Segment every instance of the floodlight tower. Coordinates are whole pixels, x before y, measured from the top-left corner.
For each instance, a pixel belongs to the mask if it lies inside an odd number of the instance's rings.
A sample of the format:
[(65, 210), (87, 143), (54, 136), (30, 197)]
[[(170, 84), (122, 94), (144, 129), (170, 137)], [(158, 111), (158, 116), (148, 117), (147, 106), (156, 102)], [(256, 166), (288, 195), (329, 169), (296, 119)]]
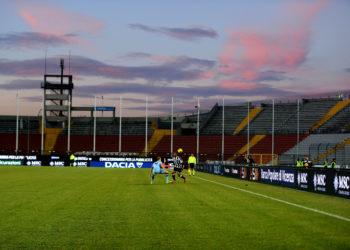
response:
[[(72, 75), (64, 75), (64, 59), (60, 59), (61, 74), (44, 74), (44, 82), (41, 83), (41, 86), (44, 90), (44, 110), (43, 114), (45, 118), (45, 122), (47, 127), (65, 128), (65, 123), (69, 122), (68, 121), (68, 112), (70, 112), (72, 105), (72, 91), (74, 87), (72, 79)], [(58, 83), (57, 79), (61, 80)]]

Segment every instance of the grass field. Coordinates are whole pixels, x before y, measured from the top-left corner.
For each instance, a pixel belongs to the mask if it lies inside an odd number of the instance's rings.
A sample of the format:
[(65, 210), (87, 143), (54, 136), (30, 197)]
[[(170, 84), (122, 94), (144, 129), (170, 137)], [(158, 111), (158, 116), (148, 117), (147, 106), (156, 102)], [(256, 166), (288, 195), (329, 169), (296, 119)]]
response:
[(177, 184), (165, 184), (165, 176), (157, 176), (152, 186), (148, 177), (149, 169), (64, 168), (44, 167), (0, 167), (0, 249), (26, 248), (107, 249), (115, 248), (130, 249), (307, 249), (350, 249), (350, 222), (230, 188), (206, 181), (209, 180), (266, 195), (275, 198), (338, 215), (350, 219), (350, 200), (299, 191), (202, 173), (195, 177), (189, 177), (186, 184), (179, 180)]

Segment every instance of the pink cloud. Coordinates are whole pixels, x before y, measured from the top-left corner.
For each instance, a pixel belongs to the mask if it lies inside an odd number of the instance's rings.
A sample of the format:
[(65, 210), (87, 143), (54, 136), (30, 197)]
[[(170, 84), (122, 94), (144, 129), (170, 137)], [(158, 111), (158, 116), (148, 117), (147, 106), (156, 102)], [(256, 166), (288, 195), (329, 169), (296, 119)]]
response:
[(30, 49), (41, 48), (49, 46), (59, 46), (77, 42), (78, 40), (76, 36), (72, 35), (57, 35), (44, 33), (30, 32), (23, 32), (21, 33), (11, 33), (3, 35), (0, 35), (0, 49), (4, 48), (7, 49), (19, 49), (17, 48), (26, 49)]
[(294, 1), (296, 2), (291, 2), (290, 4), (286, 5), (286, 11), (290, 12), (291, 11), (300, 18), (303, 19), (300, 21), (305, 22), (310, 22), (313, 17), (323, 8), (335, 0), (318, 0), (320, 1), (312, 2), (314, 3), (308, 1), (304, 2), (300, 2)]
[[(312, 3), (302, 4), (294, 4), (288, 8), (288, 16), (285, 20), (281, 20), (282, 28), (274, 32), (267, 32), (250, 29), (240, 30), (228, 30), (228, 39), (223, 49), (223, 53), (218, 56), (220, 64), (218, 75), (229, 77), (239, 83), (246, 82), (250, 87), (250, 81), (259, 81), (267, 78), (264, 73), (269, 72), (294, 72), (298, 70), (302, 63), (306, 61), (308, 53), (310, 49), (310, 39), (311, 33), (309, 29), (310, 24), (314, 16), (323, 8), (332, 1), (329, 0), (323, 0)], [(224, 81), (219, 85), (223, 87), (232, 86), (228, 82), (233, 80)]]
[(202, 79), (208, 79), (214, 76), (216, 73), (215, 71), (209, 71), (202, 74)]
[(20, 16), (27, 21), (28, 24), (29, 22), (30, 26), (34, 27), (37, 26), (38, 21), (29, 13), (25, 11), (20, 11)]
[(161, 56), (154, 55), (153, 57), (152, 55), (152, 59), (156, 61), (163, 62), (172, 62), (176, 60), (174, 58)]
[[(309, 49), (308, 46), (309, 32), (301, 31), (283, 31), (277, 34), (263, 34), (258, 32), (248, 31), (243, 32), (231, 32), (228, 42), (227, 48), (221, 56), (219, 56), (220, 64), (220, 72), (225, 75), (238, 74), (239, 77), (246, 80), (253, 80), (258, 79), (261, 72), (268, 70), (293, 70), (302, 64), (305, 60)], [(241, 54), (236, 53), (228, 54), (234, 51), (232, 43), (237, 48), (236, 50), (241, 52)]]
[(252, 82), (239, 82), (234, 79), (230, 79), (232, 80), (227, 80), (220, 83), (219, 86), (222, 88), (229, 89), (233, 89), (239, 91), (243, 91), (241, 90), (247, 91), (252, 90), (258, 88), (258, 86), (256, 83)]
[(42, 33), (46, 33), (58, 35), (75, 34), (80, 34), (85, 35), (96, 34), (104, 28), (105, 22), (99, 19), (95, 18), (75, 12), (71, 11), (64, 10), (52, 4), (42, 1), (16, 1), (13, 3), (16, 8), (18, 13), (27, 23), (31, 27), (33, 31)]

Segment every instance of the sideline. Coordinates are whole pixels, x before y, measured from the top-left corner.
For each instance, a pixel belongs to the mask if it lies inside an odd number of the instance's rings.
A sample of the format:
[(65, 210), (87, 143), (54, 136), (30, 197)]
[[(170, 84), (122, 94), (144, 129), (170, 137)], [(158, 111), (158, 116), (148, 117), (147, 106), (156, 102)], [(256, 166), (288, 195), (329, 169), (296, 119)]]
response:
[(229, 188), (244, 192), (258, 196), (262, 197), (282, 203), (286, 204), (300, 208), (311, 211), (317, 213), (325, 215), (336, 218), (343, 221), (350, 222), (350, 219), (348, 218), (337, 215), (319, 210), (317, 209), (311, 208), (301, 205), (283, 200), (279, 199), (269, 196), (251, 191), (239, 188), (225, 184), (218, 182), (210, 180), (200, 177), (196, 176), (197, 179), (201, 179), (201, 180), (213, 183), (219, 185)]

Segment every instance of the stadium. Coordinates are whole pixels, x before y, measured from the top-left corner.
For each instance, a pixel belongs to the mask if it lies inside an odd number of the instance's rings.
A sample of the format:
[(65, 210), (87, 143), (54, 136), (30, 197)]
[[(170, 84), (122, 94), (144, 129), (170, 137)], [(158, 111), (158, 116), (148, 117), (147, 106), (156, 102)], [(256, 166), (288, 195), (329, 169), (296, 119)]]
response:
[(243, 1), (146, 1), (133, 2), (119, 1), (17, 0), (2, 1), (0, 11), (3, 20), (0, 37), (0, 249), (350, 249), (350, 77), (349, 53), (350, 31), (345, 24), (350, 22), (348, 1), (328, 0)]
[[(307, 247), (348, 249), (350, 180), (350, 149), (350, 99), (341, 95), (331, 98), (314, 98), (292, 101), (286, 100), (227, 106), (216, 104), (208, 111), (201, 112), (199, 102), (193, 114), (179, 116), (147, 117), (132, 117), (116, 117), (116, 107), (75, 107), (71, 105), (73, 96), (73, 82), (63, 83), (64, 78), (72, 79), (71, 75), (63, 75), (63, 60), (61, 60), (61, 75), (45, 75), (43, 104), (41, 114), (37, 116), (0, 116), (1, 150), (0, 160), (2, 204), (1, 248), (169, 248), (218, 248), (292, 248)], [(183, 158), (186, 168), (189, 155), (193, 152), (197, 157), (196, 176), (186, 175), (187, 183), (166, 184), (158, 177), (151, 186), (147, 174), (157, 156), (161, 156), (165, 163), (171, 167), (173, 151), (178, 151)], [(296, 167), (296, 162), (307, 156), (311, 157), (310, 166)], [(156, 229), (161, 232), (159, 239), (148, 238), (148, 232)], [(73, 111), (90, 111), (90, 117), (72, 116)], [(325, 169), (324, 160), (336, 158), (336, 165)], [(109, 117), (97, 116), (98, 111), (113, 112)], [(50, 83), (49, 77), (62, 78), (61, 83)], [(158, 222), (157, 218), (164, 216), (168, 219)], [(251, 155), (250, 162), (245, 160)]]

